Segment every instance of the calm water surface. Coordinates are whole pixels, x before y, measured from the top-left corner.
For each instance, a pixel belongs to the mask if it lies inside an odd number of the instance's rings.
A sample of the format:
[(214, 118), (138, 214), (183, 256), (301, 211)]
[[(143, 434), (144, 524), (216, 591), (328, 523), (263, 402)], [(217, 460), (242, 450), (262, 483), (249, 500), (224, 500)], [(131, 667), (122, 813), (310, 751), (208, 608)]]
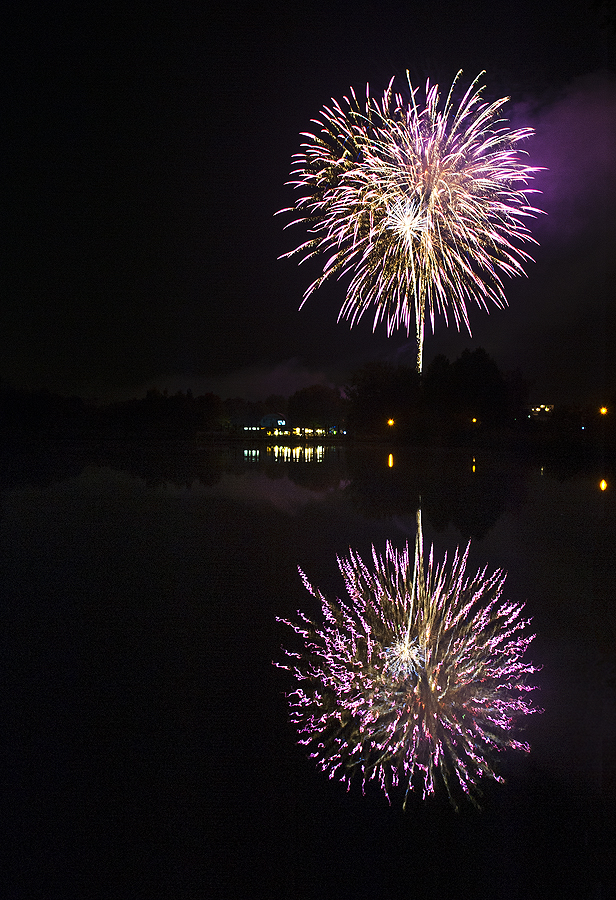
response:
[[(577, 471), (482, 453), (385, 448), (235, 446), (90, 451), (75, 448), (3, 457), (0, 513), (2, 765), (3, 898), (131, 897), (414, 898), (598, 898), (607, 896), (614, 869), (616, 785), (616, 480), (598, 466)], [(508, 597), (525, 602), (536, 636), (528, 655), (541, 666), (535, 700), (546, 711), (530, 720), (524, 737), (533, 745), (530, 755), (505, 754), (498, 764), (506, 785), (486, 785), (482, 811), (451, 808), (444, 797), (411, 800), (403, 814), (399, 795), (389, 805), (377, 790), (347, 790), (320, 773), (296, 744), (283, 693), (293, 688), (287, 674), (271, 665), (290, 636), (274, 617), (318, 612), (296, 573), (298, 564), (323, 591), (340, 596), (343, 589), (335, 558), (352, 547), (363, 555), (414, 539), (416, 508), (421, 497), (425, 539), (439, 557), (472, 539), (469, 568), (506, 569)]]

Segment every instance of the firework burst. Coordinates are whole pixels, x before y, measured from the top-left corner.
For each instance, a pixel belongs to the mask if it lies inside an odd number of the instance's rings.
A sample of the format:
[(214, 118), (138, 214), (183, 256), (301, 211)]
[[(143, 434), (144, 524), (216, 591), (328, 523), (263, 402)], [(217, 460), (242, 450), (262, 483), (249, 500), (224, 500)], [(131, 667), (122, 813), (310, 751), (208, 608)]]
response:
[(532, 134), (532, 129), (511, 130), (500, 115), (508, 97), (492, 103), (484, 102), (478, 76), (457, 104), (453, 100), (459, 73), (442, 107), (438, 86), (427, 84), (424, 105), (418, 105), (418, 90), (409, 83), (408, 99), (393, 91), (393, 79), (379, 102), (368, 94), (362, 108), (354, 92), (321, 111), (316, 134), (305, 133), (301, 151), (295, 155), (290, 184), (301, 192), (293, 207), (282, 212), (300, 213), (290, 224), (307, 224), (310, 238), (285, 256), (325, 256), (322, 274), (305, 290), (304, 301), (330, 276), (352, 275), (339, 316), (354, 324), (371, 305), (375, 309), (373, 327), (386, 318), (388, 334), (404, 325), (408, 334), (414, 320), (418, 347), (417, 367), (421, 371), (426, 314), (434, 328), (435, 313), (452, 314), (458, 329), (463, 321), (470, 334), (467, 304), (472, 300), (488, 311), (491, 302), (502, 308), (506, 301), (501, 275), (524, 275), (523, 264), (531, 258), (520, 245), (533, 240), (525, 222), (539, 211), (529, 205), (527, 186), (537, 169), (524, 164), (517, 146)]
[(338, 563), (351, 601), (330, 601), (301, 574), (307, 589), (322, 603), (323, 623), (318, 625), (300, 612), (297, 624), (281, 619), (304, 640), (303, 653), (285, 650), (287, 661), (280, 666), (295, 675), (300, 685), (289, 696), (292, 720), (299, 730), (299, 743), (308, 747), (322, 770), (348, 784), (358, 774), (363, 784), (375, 779), (389, 799), (390, 788), (401, 784), (406, 794), (417, 787), (424, 797), (434, 793), (439, 776), (455, 806), (458, 787), (475, 803), (482, 777), (502, 781), (490, 763), (494, 751), (510, 748), (529, 751), (528, 745), (516, 739), (513, 729), (521, 718), (536, 711), (530, 701), (526, 677), (538, 670), (522, 658), (533, 636), (523, 635), (529, 621), (520, 618), (523, 605), (501, 600), (505, 575), (500, 569), (488, 576), (486, 568), (470, 578), (465, 574), (470, 543), (462, 554), (457, 550), (451, 563), (435, 564), (432, 547), (425, 566), (420, 513), (413, 560), (407, 547), (399, 552), (388, 541), (384, 559), (373, 550), (373, 572), (352, 552)]

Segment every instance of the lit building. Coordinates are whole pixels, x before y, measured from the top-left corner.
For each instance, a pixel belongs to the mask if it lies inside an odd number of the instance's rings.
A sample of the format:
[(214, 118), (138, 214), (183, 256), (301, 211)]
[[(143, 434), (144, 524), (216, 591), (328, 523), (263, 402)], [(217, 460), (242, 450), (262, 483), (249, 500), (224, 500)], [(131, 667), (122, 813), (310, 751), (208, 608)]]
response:
[(260, 429), (270, 436), (290, 435), (290, 432), (285, 418), (283, 415), (275, 413), (268, 413), (261, 418), (260, 423)]
[(528, 417), (539, 420), (543, 420), (551, 418), (553, 414), (554, 408), (554, 404), (543, 404), (529, 408)]

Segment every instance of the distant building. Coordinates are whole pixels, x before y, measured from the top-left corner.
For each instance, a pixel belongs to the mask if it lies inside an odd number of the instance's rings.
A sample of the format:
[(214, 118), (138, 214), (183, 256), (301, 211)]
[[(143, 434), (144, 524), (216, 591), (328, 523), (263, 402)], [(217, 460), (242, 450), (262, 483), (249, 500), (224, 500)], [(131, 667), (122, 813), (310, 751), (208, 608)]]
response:
[(346, 430), (339, 426), (330, 426), (326, 428), (324, 427), (296, 427), (292, 429), (293, 435), (303, 438), (311, 438), (328, 436), (329, 437), (338, 437), (346, 434)]
[(236, 419), (235, 430), (242, 431), (248, 436), (266, 436), (270, 437), (291, 436), (303, 438), (331, 437), (345, 435), (346, 431), (341, 426), (315, 427), (295, 427), (291, 429), (284, 415), (275, 413), (268, 413), (259, 419), (255, 419), (245, 415)]
[(286, 429), (286, 421), (284, 415), (273, 413), (268, 413), (261, 418), (260, 423), (260, 427), (269, 433), (275, 433), (278, 429), (278, 433), (280, 433), (280, 429)]
[(541, 404), (541, 405), (530, 407), (527, 413), (528, 417), (537, 420), (546, 420), (552, 417), (554, 409), (554, 404)]

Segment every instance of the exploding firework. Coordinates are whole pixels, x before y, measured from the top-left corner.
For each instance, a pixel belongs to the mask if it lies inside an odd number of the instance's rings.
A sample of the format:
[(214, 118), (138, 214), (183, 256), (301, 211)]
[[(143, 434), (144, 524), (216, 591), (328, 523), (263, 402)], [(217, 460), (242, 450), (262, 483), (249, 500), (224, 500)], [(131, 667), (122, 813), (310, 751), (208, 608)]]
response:
[(371, 305), (375, 308), (373, 328), (386, 317), (388, 334), (403, 324), (408, 334), (414, 319), (418, 346), (417, 368), (421, 371), (426, 313), (433, 329), (436, 312), (447, 318), (450, 309), (458, 329), (463, 321), (470, 334), (467, 304), (472, 300), (488, 311), (491, 302), (502, 308), (506, 301), (501, 275), (524, 274), (523, 263), (532, 259), (519, 245), (533, 241), (525, 222), (539, 211), (529, 205), (527, 186), (537, 169), (524, 164), (517, 146), (534, 132), (530, 128), (511, 130), (500, 114), (508, 97), (492, 103), (484, 102), (478, 76), (457, 104), (453, 100), (458, 77), (441, 107), (438, 85), (426, 84), (425, 105), (418, 104), (418, 90), (409, 83), (410, 94), (406, 100), (389, 85), (380, 102), (367, 95), (363, 109), (352, 90), (342, 105), (334, 100), (313, 122), (320, 128), (315, 134), (305, 132), (301, 152), (295, 155), (290, 184), (302, 192), (292, 208), (280, 211), (300, 213), (290, 224), (306, 223), (310, 238), (285, 256), (302, 255), (302, 260), (325, 254), (322, 274), (306, 290), (303, 303), (328, 277), (352, 274), (340, 315), (354, 324)]
[(389, 799), (390, 788), (401, 784), (406, 794), (417, 787), (424, 797), (434, 793), (439, 776), (455, 806), (458, 785), (475, 804), (482, 776), (502, 781), (490, 763), (494, 751), (510, 748), (529, 751), (528, 745), (514, 738), (514, 728), (521, 718), (537, 711), (531, 705), (526, 677), (538, 670), (522, 658), (533, 636), (522, 634), (529, 622), (520, 617), (523, 605), (501, 600), (505, 574), (499, 569), (489, 576), (485, 568), (471, 578), (465, 574), (470, 543), (462, 554), (457, 550), (451, 563), (435, 564), (432, 547), (425, 566), (420, 513), (413, 560), (407, 547), (399, 552), (388, 541), (384, 559), (373, 550), (374, 571), (370, 571), (355, 552), (338, 561), (351, 602), (330, 601), (301, 574), (307, 588), (322, 604), (323, 622), (320, 626), (301, 613), (298, 624), (281, 619), (304, 640), (304, 652), (285, 651), (287, 659), (282, 666), (298, 678), (299, 686), (289, 696), (291, 716), (299, 731), (299, 743), (308, 747), (322, 770), (348, 784), (358, 774), (364, 790), (367, 781), (375, 779)]

